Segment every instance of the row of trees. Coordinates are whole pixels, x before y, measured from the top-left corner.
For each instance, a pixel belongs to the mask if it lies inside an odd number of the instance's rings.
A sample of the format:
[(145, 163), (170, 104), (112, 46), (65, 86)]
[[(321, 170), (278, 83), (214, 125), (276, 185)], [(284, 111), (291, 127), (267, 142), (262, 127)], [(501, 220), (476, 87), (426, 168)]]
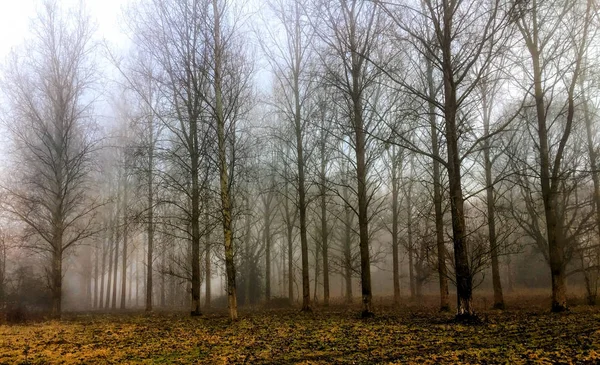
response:
[[(553, 312), (566, 310), (566, 277), (573, 272), (583, 275), (590, 303), (596, 300), (600, 254), (600, 182), (597, 169), (597, 95), (596, 54), (598, 21), (595, 1), (432, 0), (387, 2), (350, 0), (335, 2), (275, 0), (262, 4), (258, 13), (228, 0), (139, 0), (125, 12), (131, 46), (125, 57), (95, 43), (90, 20), (81, 9), (66, 12), (56, 2), (45, 2), (37, 19), (33, 42), (10, 58), (2, 85), (9, 106), (3, 117), (13, 139), (13, 165), (2, 185), (2, 207), (16, 223), (20, 246), (49, 256), (48, 278), (53, 295), (53, 312), (60, 315), (64, 257), (77, 247), (91, 258), (84, 264), (87, 295), (96, 307), (126, 306), (128, 283), (130, 299), (134, 269), (137, 292), (140, 272), (145, 278), (146, 310), (153, 310), (153, 273), (161, 273), (163, 298), (168, 277), (171, 297), (191, 296), (191, 315), (200, 315), (202, 282), (209, 307), (214, 267), (224, 275), (230, 319), (236, 320), (238, 295), (246, 303), (254, 303), (262, 292), (268, 302), (272, 296), (274, 270), (287, 279), (288, 299), (294, 301), (296, 250), (299, 245), (302, 310), (311, 309), (311, 265), (314, 290), (321, 279), (324, 305), (330, 303), (330, 275), (339, 274), (345, 280), (347, 300), (351, 300), (353, 274), (360, 276), (363, 317), (373, 316), (371, 267), (386, 263), (386, 253), (391, 251), (394, 303), (400, 303), (401, 253), (407, 257), (411, 294), (421, 295), (423, 283), (437, 273), (441, 310), (450, 310), (449, 281), (456, 285), (458, 317), (474, 317), (473, 292), (481, 272), (491, 266), (495, 308), (504, 308), (499, 257), (532, 247), (542, 255), (550, 268)], [(99, 77), (94, 63), (102, 52), (117, 72), (106, 91), (112, 96), (112, 122), (99, 123), (97, 105)]]

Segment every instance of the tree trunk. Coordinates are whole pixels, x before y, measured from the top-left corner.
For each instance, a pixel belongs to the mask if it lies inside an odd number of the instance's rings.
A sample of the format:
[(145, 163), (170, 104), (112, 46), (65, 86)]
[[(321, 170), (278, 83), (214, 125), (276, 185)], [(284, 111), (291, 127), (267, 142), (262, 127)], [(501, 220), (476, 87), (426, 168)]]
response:
[[(200, 229), (200, 198), (199, 167), (200, 151), (198, 131), (198, 122), (197, 118), (193, 117), (189, 120), (190, 126), (190, 146), (188, 147), (190, 152), (191, 194), (191, 261), (192, 274), (191, 283), (191, 316), (197, 316), (201, 315), (200, 306)], [(161, 300), (164, 290), (164, 284), (161, 287)]]
[(149, 127), (148, 125), (149, 138), (147, 176), (148, 183), (147, 198), (147, 243), (146, 276), (145, 311), (147, 312), (152, 311), (153, 273), (153, 256), (154, 226), (153, 222), (154, 212), (153, 189), (153, 175), (154, 153), (153, 118), (151, 115), (148, 120)]
[(393, 277), (394, 305), (400, 305), (400, 295), (399, 250), (399, 209), (398, 205), (399, 191), (399, 167), (401, 167), (395, 146), (391, 146), (392, 150), (391, 172), (392, 184), (392, 245)]
[(102, 257), (101, 266), (100, 279), (99, 296), (97, 299), (97, 308), (99, 309), (103, 309), (104, 307), (104, 291), (105, 277), (104, 273), (106, 268), (106, 262), (107, 248), (108, 240), (105, 240), (102, 249)]
[(221, 14), (216, 0), (212, 0), (212, 4), (214, 17), (214, 39), (215, 43), (214, 52), (214, 79), (215, 107), (217, 128), (218, 150), (218, 158), (220, 177), (220, 190), (222, 209), (226, 271), (227, 277), (227, 292), (230, 318), (233, 322), (238, 319), (237, 308), (236, 281), (235, 272), (234, 251), (232, 237), (232, 220), (229, 187), (229, 180), (227, 164), (227, 156), (225, 134), (225, 122), (222, 97), (222, 81), (221, 77), (222, 67), (222, 47), (220, 21)]
[(110, 307), (110, 303), (112, 283), (112, 274), (113, 270), (112, 268), (113, 264), (114, 234), (114, 229), (111, 225), (111, 235), (109, 243), (109, 251), (107, 279), (106, 296), (105, 304), (104, 308), (108, 310)]
[[(562, 228), (557, 216), (557, 191), (558, 183), (552, 181), (549, 150), (548, 134), (546, 122), (546, 107), (544, 99), (544, 94), (542, 86), (542, 72), (540, 66), (539, 55), (537, 49), (530, 47), (533, 65), (534, 87), (538, 127), (541, 187), (546, 221), (546, 228), (549, 251), (549, 262), (551, 271), (552, 293), (552, 304), (551, 308), (553, 312), (561, 312), (567, 310), (566, 295), (564, 257), (564, 244)], [(560, 164), (554, 164), (554, 171), (560, 170)]]
[(321, 179), (321, 239), (323, 259), (323, 284), (324, 290), (323, 305), (328, 307), (329, 303), (330, 290), (329, 287), (329, 277), (328, 254), (328, 238), (327, 215), (327, 205), (325, 189), (325, 167), (324, 160), (322, 160)]
[[(596, 146), (593, 140), (594, 136), (592, 129), (592, 124), (593, 122), (589, 110), (588, 100), (586, 94), (586, 89), (584, 86), (584, 76), (581, 79), (581, 96), (583, 103), (584, 118), (586, 129), (586, 136), (588, 155), (590, 162), (590, 167), (593, 184), (593, 199), (595, 211), (595, 220), (597, 232), (596, 242), (597, 248), (595, 252), (597, 260), (596, 264), (600, 265), (600, 173), (598, 169)], [(595, 305), (597, 300), (597, 287), (590, 284), (589, 274), (586, 274), (586, 285), (588, 289), (588, 304)], [(595, 270), (598, 272), (599, 268)]]
[(62, 308), (62, 240), (62, 235), (58, 234), (55, 238), (55, 248), (53, 252), (52, 265), (52, 313), (52, 317), (59, 319), (61, 318)]
[(453, 8), (449, 6), (444, 6), (444, 17), (442, 43), (442, 63), (444, 94), (444, 113), (446, 124), (445, 128), (448, 158), (448, 175), (453, 237), (456, 282), (457, 288), (457, 316), (466, 319), (475, 316), (472, 300), (472, 279), (467, 251), (467, 236), (464, 212), (464, 201), (461, 177), (461, 161), (458, 143), (459, 139), (457, 121), (458, 107), (454, 74), (454, 62), (452, 56), (453, 48), (452, 41), (453, 37), (451, 32), (452, 26)]
[[(414, 255), (415, 249), (414, 250), (412, 219), (412, 180), (408, 185), (408, 190), (406, 193), (407, 222), (407, 243), (408, 245), (407, 252), (409, 260), (409, 281), (410, 293), (411, 299), (415, 300), (416, 294), (416, 287)], [(411, 171), (412, 169), (412, 160), (411, 162)]]
[[(345, 293), (346, 303), (351, 304), (353, 300), (352, 283), (352, 264), (353, 266), (351, 247), (352, 217), (353, 212), (347, 204), (344, 208), (345, 216), (344, 222), (345, 228), (343, 238), (344, 270), (345, 288), (346, 288)], [(345, 201), (348, 202), (349, 197), (348, 188), (344, 183), (342, 193)]]
[[(363, 308), (362, 313), (363, 317), (373, 317), (371, 279), (370, 264), (368, 216), (367, 170), (366, 153), (366, 140), (364, 128), (362, 104), (362, 97), (359, 84), (361, 76), (360, 68), (354, 65), (352, 79), (353, 122), (355, 138), (356, 169), (357, 183), (358, 205), (359, 243), (361, 267), (361, 277), (362, 299)], [(352, 57), (359, 57), (357, 54)]]
[(320, 268), (319, 263), (320, 257), (319, 256), (320, 251), (318, 246), (316, 247), (315, 248), (315, 266), (314, 281), (313, 302), (316, 304), (314, 305), (318, 304), (318, 293), (317, 295), (318, 287), (318, 282), (320, 274)]
[[(494, 182), (492, 176), (492, 162), (490, 154), (490, 141), (488, 137), (484, 141), (484, 160), (486, 184), (487, 217), (488, 225), (488, 230), (492, 269), (492, 276), (494, 295), (494, 309), (504, 309), (505, 305), (504, 302), (499, 269), (498, 246), (495, 224), (495, 209)], [(491, 108), (488, 104), (488, 88), (482, 89), (482, 105), (483, 113), (484, 135), (489, 137), (490, 118)]]
[(267, 305), (268, 305), (271, 299), (271, 242), (270, 221), (271, 215), (270, 208), (270, 204), (265, 204), (264, 227), (264, 233), (265, 255), (265, 297)]
[(127, 178), (125, 175), (123, 185), (123, 207), (122, 205), (123, 212), (123, 240), (122, 259), (121, 288), (120, 309), (124, 310), (126, 306), (127, 272), (127, 262), (128, 258), (127, 253), (128, 245), (128, 233), (127, 210)]
[(119, 256), (118, 255), (119, 250), (120, 232), (118, 226), (118, 218), (116, 218), (115, 223), (115, 227), (113, 228), (116, 232), (115, 236), (115, 240), (114, 245), (115, 243), (114, 254), (113, 275), (112, 292), (111, 309), (116, 311), (117, 307), (117, 286), (118, 264), (118, 260)]
[(99, 254), (97, 244), (94, 248), (95, 255), (94, 264), (94, 280), (93, 301), (93, 309), (98, 309), (98, 305), (99, 301), (98, 302), (99, 287), (98, 289), (99, 283)]
[(436, 157), (432, 159), (433, 170), (434, 203), (436, 232), (437, 262), (437, 268), (439, 280), (440, 304), (440, 311), (445, 312), (450, 311), (449, 291), (448, 278), (446, 263), (446, 249), (444, 239), (444, 228), (442, 204), (442, 187), (440, 169), (440, 162), (436, 159), (440, 158), (438, 135), (436, 120), (436, 107), (433, 101), (436, 97), (436, 89), (433, 78), (433, 66), (430, 59), (426, 57), (429, 100), (428, 105), (431, 139), (432, 155)]
[[(211, 275), (212, 277), (211, 268), (211, 236), (209, 231), (206, 236), (205, 249), (205, 309), (210, 309), (211, 303)], [(206, 223), (209, 224), (209, 213), (207, 208), (205, 216)]]
[(285, 217), (287, 232), (287, 258), (288, 266), (287, 270), (288, 274), (288, 296), (290, 303), (294, 303), (294, 290), (293, 286), (294, 282), (293, 257), (293, 233), (294, 223), (292, 220), (292, 215), (290, 210), (289, 201), (289, 184), (287, 183), (288, 179), (287, 166), (285, 166), (285, 170), (284, 172), (286, 181), (285, 186), (285, 200), (284, 204), (285, 208)]

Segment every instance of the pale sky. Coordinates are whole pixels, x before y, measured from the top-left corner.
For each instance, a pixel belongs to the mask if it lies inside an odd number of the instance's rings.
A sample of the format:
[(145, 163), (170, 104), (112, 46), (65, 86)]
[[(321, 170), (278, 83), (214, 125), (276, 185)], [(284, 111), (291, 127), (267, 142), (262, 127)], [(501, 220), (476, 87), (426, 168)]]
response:
[[(0, 62), (3, 62), (12, 47), (16, 46), (22, 43), (27, 34), (31, 23), (31, 19), (35, 17), (36, 12), (35, 8), (41, 4), (41, 0), (0, 0)], [(118, 43), (123, 41), (124, 37), (121, 32), (121, 9), (129, 0), (81, 0), (98, 26), (97, 38), (100, 39), (106, 38), (110, 43)], [(67, 6), (78, 2), (75, 0), (57, 0)]]

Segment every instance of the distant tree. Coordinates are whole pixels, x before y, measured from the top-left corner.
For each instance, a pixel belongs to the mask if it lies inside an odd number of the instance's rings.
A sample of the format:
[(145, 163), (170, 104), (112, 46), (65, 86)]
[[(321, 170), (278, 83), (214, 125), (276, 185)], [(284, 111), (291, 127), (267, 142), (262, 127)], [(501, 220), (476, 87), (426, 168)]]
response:
[[(513, 23), (519, 31), (527, 56), (522, 59), (523, 74), (527, 76), (529, 82), (525, 84), (525, 92), (534, 99), (535, 119), (535, 142), (539, 166), (539, 182), (544, 209), (545, 227), (552, 284), (552, 312), (561, 312), (567, 309), (566, 267), (570, 234), (567, 229), (569, 219), (562, 213), (561, 200), (567, 192), (564, 188), (564, 160), (569, 148), (568, 144), (575, 122), (578, 99), (577, 86), (583, 73), (584, 59), (590, 44), (590, 29), (596, 10), (592, 1), (583, 2), (555, 0), (543, 2), (527, 2), (515, 1), (512, 16)], [(559, 123), (551, 119), (551, 113), (558, 92), (566, 96), (558, 114), (563, 123)]]
[(373, 161), (368, 156), (375, 151), (370, 149), (373, 145), (370, 135), (374, 128), (373, 107), (374, 100), (369, 100), (374, 92), (374, 86), (380, 73), (378, 69), (372, 66), (370, 60), (378, 61), (381, 56), (382, 36), (384, 29), (384, 14), (374, 3), (360, 1), (318, 2), (313, 22), (318, 34), (324, 45), (320, 52), (324, 81), (322, 82), (338, 92), (344, 106), (345, 121), (342, 128), (343, 137), (338, 135), (339, 140), (349, 136), (346, 141), (355, 154), (351, 158), (356, 176), (357, 213), (359, 229), (359, 242), (361, 262), (361, 276), (363, 316), (368, 317), (373, 316), (372, 297), (369, 218), (369, 208), (373, 195), (372, 187), (369, 183), (370, 171)]
[(14, 143), (15, 164), (13, 170), (13, 181), (1, 188), (8, 197), (2, 202), (3, 208), (27, 225), (23, 240), (25, 246), (49, 256), (48, 278), (52, 294), (52, 315), (60, 317), (62, 309), (63, 259), (74, 246), (95, 233), (94, 214), (99, 204), (91, 195), (93, 185), (90, 176), (93, 166), (94, 147), (98, 145), (95, 140), (91, 90), (96, 74), (92, 53), (95, 48), (92, 40), (93, 28), (83, 8), (63, 9), (56, 2), (46, 1), (38, 13), (32, 30), (33, 36), (21, 50), (13, 54), (3, 81), (3, 87), (9, 103), (10, 111), (5, 122), (11, 133)]
[(275, 106), (283, 121), (291, 125), (295, 138), (293, 145), (295, 146), (297, 177), (296, 187), (298, 192), (299, 226), (300, 233), (302, 272), (302, 290), (303, 296), (302, 311), (310, 310), (310, 290), (307, 230), (307, 209), (308, 205), (307, 192), (307, 154), (306, 148), (307, 140), (307, 125), (309, 121), (310, 108), (309, 99), (314, 88), (315, 80), (310, 74), (310, 62), (312, 62), (312, 45), (316, 39), (313, 29), (310, 25), (300, 0), (274, 0), (269, 4), (286, 38), (282, 41), (279, 40), (280, 34), (269, 34), (274, 47), (265, 42), (261, 43), (268, 57), (275, 74)]

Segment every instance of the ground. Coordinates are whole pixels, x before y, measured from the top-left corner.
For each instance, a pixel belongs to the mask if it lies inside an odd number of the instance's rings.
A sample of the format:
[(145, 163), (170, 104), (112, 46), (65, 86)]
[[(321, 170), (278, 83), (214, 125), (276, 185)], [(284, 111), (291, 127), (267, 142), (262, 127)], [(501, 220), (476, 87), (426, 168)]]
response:
[[(468, 325), (452, 323), (453, 315), (436, 313), (434, 303), (405, 305), (395, 308), (385, 306), (382, 302), (376, 307), (376, 318), (360, 319), (359, 307), (333, 306), (329, 308), (316, 307), (312, 313), (301, 313), (296, 308), (241, 311), (241, 320), (229, 323), (225, 311), (216, 311), (192, 318), (181, 313), (66, 314), (62, 321), (40, 321), (0, 326), (0, 364), (135, 364), (139, 363), (168, 364), (432, 364), (444, 363), (497, 364), (537, 363), (541, 364), (570, 363), (600, 363), (600, 308), (582, 305), (571, 306), (570, 312), (562, 314), (549, 314), (545, 300), (534, 302), (514, 299), (506, 311), (480, 310), (481, 325)], [(479, 307), (486, 307), (490, 304), (482, 302)]]

